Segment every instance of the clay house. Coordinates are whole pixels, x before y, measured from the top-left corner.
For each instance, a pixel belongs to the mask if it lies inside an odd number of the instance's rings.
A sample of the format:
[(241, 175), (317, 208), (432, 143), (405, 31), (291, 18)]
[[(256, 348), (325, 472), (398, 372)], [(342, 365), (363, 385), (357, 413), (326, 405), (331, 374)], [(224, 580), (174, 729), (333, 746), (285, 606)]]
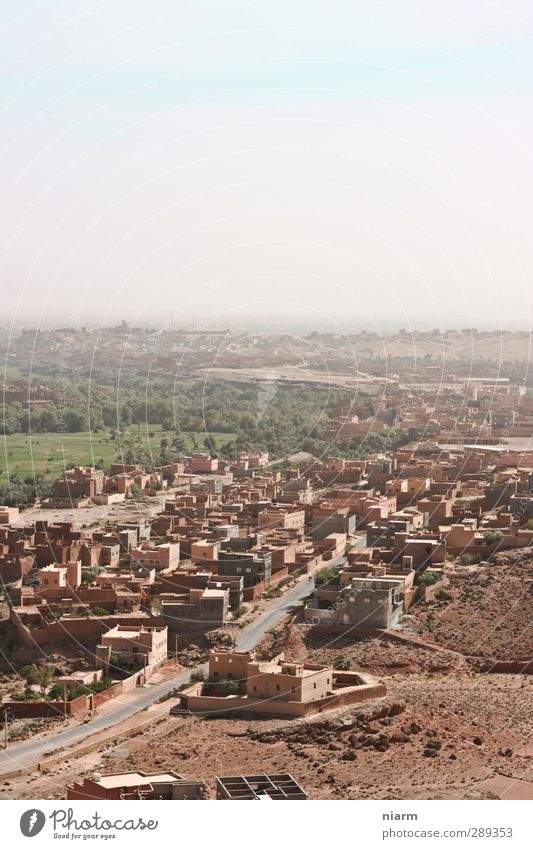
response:
[(356, 530), (356, 517), (355, 512), (351, 511), (349, 507), (337, 507), (329, 506), (327, 502), (323, 502), (318, 505), (312, 507), (311, 516), (312, 514), (311, 528), (309, 532), (311, 537), (317, 539), (322, 539), (333, 533), (342, 533), (348, 536), (354, 535)]
[(85, 535), (83, 531), (74, 529), (73, 524), (68, 522), (53, 524), (43, 521), (35, 522), (34, 543), (35, 560), (38, 567), (56, 563), (65, 565), (66, 563), (81, 560), (83, 565), (89, 565), (85, 559), (90, 556), (89, 551), (93, 541)]
[(370, 547), (375, 547), (393, 551), (396, 534), (401, 533), (407, 533), (413, 530), (411, 519), (409, 516), (402, 513), (396, 513), (391, 515), (388, 519), (379, 523), (369, 523), (366, 534), (367, 544)]
[(386, 495), (395, 495), (398, 508), (403, 508), (418, 501), (429, 491), (431, 483), (431, 478), (419, 475), (415, 476), (408, 476), (402, 471), (399, 473), (403, 476), (389, 482), (386, 486)]
[(242, 576), (220, 576), (209, 569), (199, 569), (191, 564), (189, 568), (183, 568), (173, 571), (158, 573), (159, 589), (161, 594), (182, 595), (187, 594), (192, 589), (221, 589), (229, 591), (229, 608), (237, 609), (242, 605), (243, 599), (244, 580)]
[(533, 496), (528, 493), (527, 494), (510, 496), (510, 510), (519, 525), (525, 524), (533, 518)]
[(106, 653), (116, 655), (126, 663), (153, 666), (159, 665), (167, 659), (167, 643), (168, 631), (166, 626), (132, 626), (118, 624), (102, 635), (100, 644), (97, 648), (97, 654), (105, 659)]
[(99, 544), (99, 552), (97, 562), (99, 566), (114, 568), (119, 565), (121, 550), (120, 542), (114, 533), (106, 532), (95, 532), (92, 539), (93, 543)]
[(238, 458), (239, 462), (247, 462), (251, 468), (261, 468), (267, 466), (269, 461), (269, 457), (268, 453), (259, 451), (258, 452), (249, 451), (245, 452), (240, 452)]
[(484, 494), (484, 510), (492, 510), (498, 507), (510, 506), (512, 498), (516, 497), (518, 488), (518, 480), (513, 476), (511, 479), (506, 479), (494, 483), (486, 487)]
[(149, 542), (145, 542), (131, 551), (131, 565), (144, 567), (148, 569), (155, 568), (157, 572), (167, 569), (174, 569), (178, 567), (180, 556), (180, 547), (179, 543), (172, 543), (168, 542), (159, 544)]
[(49, 565), (41, 569), (38, 574), (39, 588), (42, 589), (78, 588), (81, 584), (81, 561), (75, 561), (66, 564), (66, 566)]
[(269, 551), (259, 553), (227, 551), (221, 549), (217, 563), (218, 574), (222, 579), (234, 576), (244, 578), (244, 588), (253, 587), (260, 583), (268, 584), (271, 579), (272, 571), (272, 558)]
[(396, 533), (394, 540), (392, 563), (402, 563), (405, 557), (409, 557), (413, 569), (418, 572), (427, 568), (442, 567), (446, 562), (446, 542), (440, 534), (421, 533), (411, 536), (404, 533)]
[(128, 464), (119, 462), (111, 464), (110, 469), (110, 476), (121, 475), (125, 474), (132, 477), (143, 472), (142, 467), (138, 464)]
[(102, 492), (104, 481), (104, 471), (90, 467), (74, 467), (65, 471), (62, 477), (54, 481), (52, 487), (52, 502), (67, 502), (68, 504), (86, 500), (98, 495)]
[(275, 528), (279, 528), (295, 530), (302, 529), (305, 524), (305, 511), (301, 509), (285, 509), (280, 507), (273, 506), (265, 508), (258, 513), (258, 528), (264, 530), (269, 530)]
[(350, 461), (342, 458), (338, 459), (329, 459), (313, 463), (308, 470), (308, 474), (313, 476), (321, 482), (331, 485), (332, 483), (345, 484), (357, 484), (361, 482), (365, 476), (366, 472), (366, 461)]
[(381, 457), (367, 461), (367, 466), (368, 484), (378, 492), (385, 492), (386, 484), (390, 481), (393, 476), (395, 468), (394, 460), (390, 458)]
[(219, 463), (218, 459), (212, 457), (206, 453), (196, 453), (189, 457), (183, 459), (185, 467), (185, 474), (212, 474), (218, 472)]
[[(34, 562), (34, 557), (29, 555), (10, 553), (0, 553), (0, 584), (4, 585), (9, 584), (15, 584), (22, 581), (22, 579), (30, 574), (33, 568)], [(0, 551), (4, 548), (0, 544)]]
[(306, 478), (293, 478), (280, 483), (281, 495), (278, 494), (277, 499), (278, 503), (287, 503), (289, 504), (293, 502), (306, 504), (312, 502), (313, 492), (310, 479)]
[(67, 785), (66, 792), (66, 800), (186, 800), (203, 799), (207, 797), (206, 785), (201, 781), (186, 779), (176, 772), (146, 773), (142, 771), (109, 774), (105, 775), (96, 772), (80, 781)]
[(364, 673), (346, 672), (312, 663), (286, 661), (283, 653), (263, 659), (250, 652), (212, 650), (209, 655), (209, 671), (207, 681), (197, 683), (181, 694), (178, 710), (187, 710), (200, 712), (245, 710), (252, 713), (291, 716), (300, 716), (344, 705), (381, 697), (386, 694), (386, 687), (371, 676)]
[(404, 580), (390, 576), (384, 577), (351, 577), (349, 585), (341, 587), (328, 584), (315, 590), (314, 597), (306, 606), (304, 612), (304, 619), (313, 624), (342, 625), (352, 629), (387, 629), (396, 626), (404, 610)]
[(439, 525), (447, 523), (453, 512), (453, 498), (448, 498), (443, 495), (433, 493), (417, 501), (417, 509), (424, 514), (424, 524), (431, 530), (437, 530)]
[[(142, 491), (146, 490), (155, 492), (163, 488), (163, 481), (161, 475), (157, 472), (151, 473), (147, 472), (138, 464), (115, 463), (111, 465), (109, 477), (106, 477), (103, 488), (103, 494), (108, 498), (102, 503), (111, 503), (115, 500), (121, 500), (131, 495), (131, 487), (135, 486)], [(114, 499), (112, 496), (118, 496)]]
[(271, 557), (271, 572), (273, 577), (280, 571), (286, 568), (290, 572), (299, 568), (300, 555), (311, 549), (312, 545), (309, 540), (299, 538), (294, 539), (285, 532), (278, 534), (274, 533), (268, 535), (268, 542), (260, 543), (251, 547), (249, 551), (260, 556), (268, 552)]
[(210, 561), (218, 560), (218, 555), (221, 543), (221, 539), (215, 540), (197, 539), (197, 541), (191, 542), (190, 549), (190, 557), (192, 562), (206, 565), (210, 563)]
[(17, 520), (19, 516), (19, 508), (2, 505), (0, 508), (0, 524), (9, 524)]
[(467, 519), (460, 523), (440, 526), (439, 531), (446, 543), (447, 549), (454, 556), (467, 552), (470, 547), (474, 546), (479, 535), (477, 531), (477, 520), (473, 518)]
[(196, 589), (190, 589), (188, 594), (181, 595), (164, 593), (159, 597), (162, 604), (161, 613), (170, 632), (183, 632), (211, 630), (222, 627), (228, 619), (230, 607), (229, 600), (230, 593), (229, 587), (213, 586)]

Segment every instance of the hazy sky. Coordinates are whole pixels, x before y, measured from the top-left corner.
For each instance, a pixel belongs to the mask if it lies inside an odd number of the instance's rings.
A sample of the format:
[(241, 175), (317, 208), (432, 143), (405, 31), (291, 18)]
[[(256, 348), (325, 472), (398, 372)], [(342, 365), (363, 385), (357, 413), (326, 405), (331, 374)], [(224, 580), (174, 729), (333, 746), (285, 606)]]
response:
[(2, 156), (1, 223), (2, 319), (70, 323), (167, 320), (225, 325), (249, 316), (258, 321), (296, 321), (328, 329), (351, 326), (385, 330), (397, 326), (531, 326), (533, 162), (533, 4), (527, 0), (248, 0), (204, 2), (200, 0), (2, 0), (0, 26)]

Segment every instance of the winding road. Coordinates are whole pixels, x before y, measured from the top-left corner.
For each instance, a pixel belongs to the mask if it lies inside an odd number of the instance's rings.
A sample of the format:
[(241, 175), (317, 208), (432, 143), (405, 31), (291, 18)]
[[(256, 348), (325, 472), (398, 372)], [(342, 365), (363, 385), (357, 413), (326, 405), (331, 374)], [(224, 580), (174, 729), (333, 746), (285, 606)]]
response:
[[(193, 669), (188, 669), (162, 684), (140, 687), (113, 701), (105, 712), (85, 723), (64, 729), (55, 734), (38, 739), (11, 744), (8, 749), (0, 752), (0, 778), (4, 774), (37, 765), (44, 757), (58, 750), (71, 747), (102, 731), (113, 727), (153, 704), (183, 684), (189, 682)], [(314, 586), (307, 575), (301, 578), (296, 586), (285, 593), (277, 605), (267, 610), (244, 629), (236, 645), (236, 649), (242, 651), (250, 650), (259, 644), (268, 631), (307, 596), (311, 593)], [(326, 565), (338, 565), (345, 559), (341, 555)], [(195, 669), (207, 672), (207, 663)]]

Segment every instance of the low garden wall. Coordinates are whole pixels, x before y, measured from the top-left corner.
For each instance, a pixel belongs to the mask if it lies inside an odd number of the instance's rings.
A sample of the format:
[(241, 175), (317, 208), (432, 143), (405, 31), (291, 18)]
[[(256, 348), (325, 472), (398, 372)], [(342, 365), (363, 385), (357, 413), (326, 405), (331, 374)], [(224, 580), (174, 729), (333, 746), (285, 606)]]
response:
[[(96, 709), (101, 705), (110, 700), (121, 696), (139, 686), (141, 679), (150, 678), (157, 666), (149, 665), (124, 679), (113, 684), (108, 688), (98, 693), (86, 693), (66, 702), (66, 711), (69, 716), (86, 712), (91, 709)], [(64, 715), (64, 701), (26, 701), (10, 700), (0, 703), (0, 716), (7, 711), (15, 718), (38, 718)]]
[(237, 711), (272, 716), (279, 716), (300, 717), (313, 714), (347, 705), (359, 703), (373, 699), (384, 697), (387, 692), (385, 684), (375, 681), (357, 686), (347, 687), (337, 693), (333, 692), (324, 698), (306, 702), (295, 702), (272, 699), (254, 699), (244, 696), (228, 697), (206, 696), (201, 694), (202, 685), (196, 685), (190, 693), (182, 693), (180, 702), (182, 709), (200, 713), (224, 713)]

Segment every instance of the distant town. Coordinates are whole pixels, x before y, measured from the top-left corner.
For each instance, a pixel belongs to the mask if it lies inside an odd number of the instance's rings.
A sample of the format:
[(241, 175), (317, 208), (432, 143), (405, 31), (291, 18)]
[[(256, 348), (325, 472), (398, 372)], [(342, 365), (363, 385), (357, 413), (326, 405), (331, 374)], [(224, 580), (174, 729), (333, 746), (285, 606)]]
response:
[[(533, 667), (533, 637), (527, 627), (532, 583), (533, 509), (533, 380), (527, 368), (530, 334), (459, 331), (342, 336), (315, 332), (306, 337), (136, 329), (124, 322), (116, 328), (24, 330), (14, 339), (2, 339), (7, 370), (2, 397), (0, 542), (1, 616), (0, 712), (4, 750), (0, 752), (0, 797), (13, 798), (119, 799), (344, 798), (411, 798), (415, 788), (425, 798), (459, 798), (489, 798), (531, 798), (531, 755), (520, 743)], [(216, 739), (217, 758), (208, 759)]]

